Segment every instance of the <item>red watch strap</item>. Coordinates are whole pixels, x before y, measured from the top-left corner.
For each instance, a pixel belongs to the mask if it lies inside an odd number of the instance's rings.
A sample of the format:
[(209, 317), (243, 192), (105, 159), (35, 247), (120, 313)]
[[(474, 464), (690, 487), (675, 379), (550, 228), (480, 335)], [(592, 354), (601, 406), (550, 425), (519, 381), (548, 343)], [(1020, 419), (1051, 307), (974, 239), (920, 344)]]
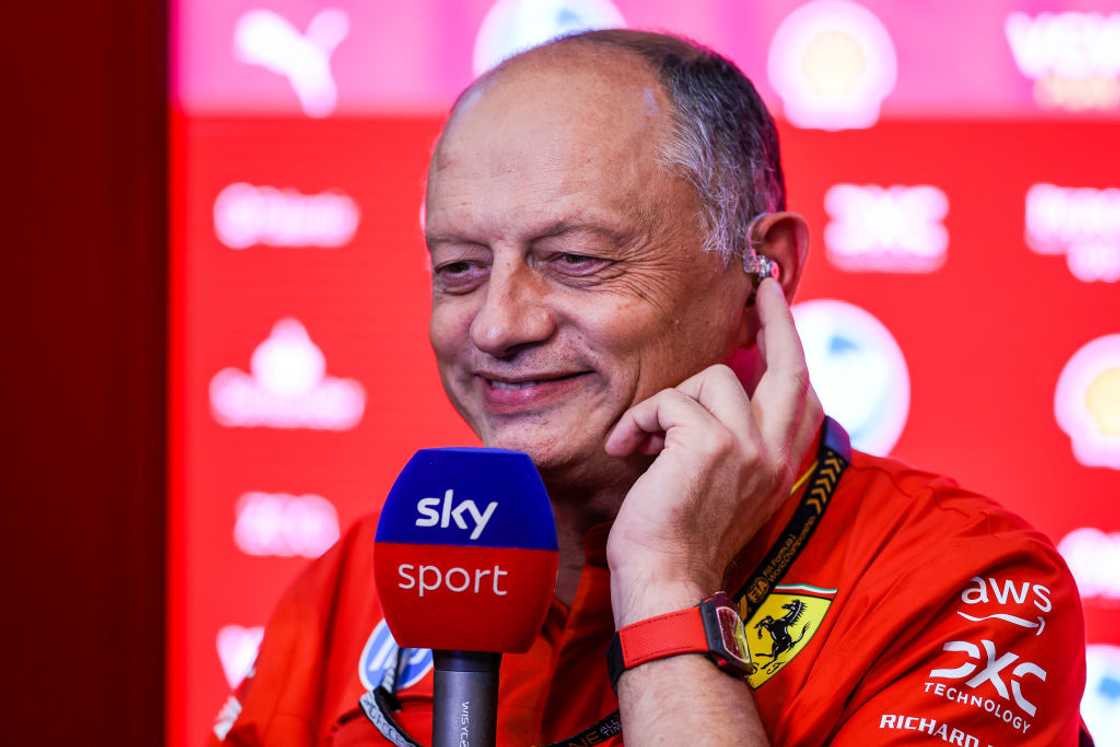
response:
[(621, 650), (623, 669), (629, 669), (654, 660), (685, 653), (708, 653), (709, 647), (700, 607), (692, 607), (649, 618), (622, 628), (617, 633)]

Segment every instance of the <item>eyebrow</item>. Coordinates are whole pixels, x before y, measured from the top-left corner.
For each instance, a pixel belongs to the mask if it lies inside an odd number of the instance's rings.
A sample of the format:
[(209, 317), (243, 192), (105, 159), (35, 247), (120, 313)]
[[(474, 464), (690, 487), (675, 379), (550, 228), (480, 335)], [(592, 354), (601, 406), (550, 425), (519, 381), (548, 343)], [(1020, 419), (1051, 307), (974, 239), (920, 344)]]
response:
[(564, 220), (559, 220), (549, 225), (536, 233), (532, 240), (534, 242), (550, 238), (554, 238), (573, 233), (590, 233), (604, 237), (616, 245), (620, 245), (626, 241), (627, 235), (620, 231), (598, 223), (592, 223)]

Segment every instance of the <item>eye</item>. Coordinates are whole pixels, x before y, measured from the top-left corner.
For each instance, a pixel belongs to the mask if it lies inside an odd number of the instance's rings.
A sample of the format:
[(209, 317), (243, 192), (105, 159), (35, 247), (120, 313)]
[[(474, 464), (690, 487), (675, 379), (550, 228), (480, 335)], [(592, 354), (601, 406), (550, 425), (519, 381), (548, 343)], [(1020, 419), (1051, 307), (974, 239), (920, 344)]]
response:
[(469, 260), (455, 260), (438, 265), (433, 268), (435, 283), (439, 290), (450, 293), (464, 293), (469, 292), (478, 286), (486, 278), (487, 268), (483, 263)]
[(579, 276), (592, 274), (610, 264), (609, 260), (571, 252), (560, 252), (550, 257), (550, 264), (559, 271), (566, 274)]
[(466, 261), (457, 261), (449, 263), (437, 268), (436, 272), (443, 275), (451, 276), (465, 273), (471, 269), (471, 263)]

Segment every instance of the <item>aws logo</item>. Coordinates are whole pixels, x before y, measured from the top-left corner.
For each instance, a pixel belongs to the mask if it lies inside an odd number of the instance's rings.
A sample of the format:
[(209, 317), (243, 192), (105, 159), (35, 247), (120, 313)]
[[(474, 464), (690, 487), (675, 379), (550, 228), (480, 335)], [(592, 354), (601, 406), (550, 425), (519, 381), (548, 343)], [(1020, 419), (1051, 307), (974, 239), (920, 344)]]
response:
[(757, 670), (748, 678), (752, 689), (761, 686), (801, 652), (819, 629), (837, 591), (803, 584), (776, 585), (745, 626), (752, 660)]
[[(1027, 581), (1004, 579), (973, 577), (969, 586), (962, 591), (961, 602), (976, 611), (989, 613), (977, 615), (958, 609), (957, 614), (967, 620), (978, 623), (990, 620), (999, 620), (1021, 627), (1036, 630), (1035, 635), (1041, 635), (1045, 629), (1045, 616), (1053, 607), (1050, 597), (1051, 591), (1045, 586)], [(1025, 607), (1028, 599), (1039, 614), (1028, 609), (1030, 618), (1006, 612), (1008, 608), (1018, 611)], [(988, 608), (989, 603), (997, 605), (997, 611), (993, 612)], [(981, 606), (979, 610), (974, 609), (976, 605)]]

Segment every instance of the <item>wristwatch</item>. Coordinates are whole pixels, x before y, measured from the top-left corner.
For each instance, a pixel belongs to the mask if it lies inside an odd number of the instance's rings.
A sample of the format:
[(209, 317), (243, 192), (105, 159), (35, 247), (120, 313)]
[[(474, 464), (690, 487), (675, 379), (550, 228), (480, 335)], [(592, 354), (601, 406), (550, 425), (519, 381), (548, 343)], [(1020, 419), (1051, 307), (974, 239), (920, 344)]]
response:
[(705, 654), (722, 670), (736, 676), (746, 677), (754, 672), (742, 619), (726, 593), (722, 591), (704, 599), (698, 606), (656, 616), (627, 626), (617, 631), (613, 637), (607, 652), (608, 669), (612, 685), (616, 690), (618, 681), (624, 671), (654, 660), (690, 653)]

